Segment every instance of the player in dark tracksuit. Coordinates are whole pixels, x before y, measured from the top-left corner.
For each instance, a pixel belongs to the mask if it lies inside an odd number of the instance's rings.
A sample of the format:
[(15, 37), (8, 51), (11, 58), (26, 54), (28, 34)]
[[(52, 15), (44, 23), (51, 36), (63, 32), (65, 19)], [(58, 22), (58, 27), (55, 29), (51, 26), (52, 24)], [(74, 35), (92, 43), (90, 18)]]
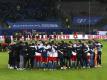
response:
[(25, 43), (25, 45), (23, 47), (24, 61), (24, 68), (29, 68), (30, 64), (29, 59), (29, 50), (28, 52), (29, 48), (28, 43)]
[(67, 63), (67, 67), (70, 68), (71, 66), (71, 62), (72, 50), (72, 46), (71, 46), (68, 44), (66, 52), (68, 53), (66, 53)]
[(79, 43), (78, 42), (76, 47), (77, 59), (77, 68), (81, 68), (82, 66), (82, 45)]
[(29, 45), (29, 50), (28, 48), (29, 52), (30, 64), (31, 65), (30, 68), (33, 68), (34, 66), (34, 58), (36, 50), (35, 45), (33, 43), (30, 47)]
[(9, 56), (8, 65), (9, 63), (8, 68), (12, 69), (17, 68), (16, 61), (16, 56), (15, 49), (15, 45), (11, 45), (10, 47), (9, 45)]
[(19, 65), (19, 70), (23, 70), (24, 68), (24, 43), (22, 41), (19, 45), (20, 50), (19, 53), (20, 62)]
[(68, 66), (68, 59), (69, 61), (68, 56), (68, 47), (67, 43), (63, 43), (62, 47), (63, 47), (64, 59), (64, 68), (66, 69)]
[(64, 64), (64, 60), (63, 47), (61, 46), (61, 42), (60, 44), (59, 42), (57, 50), (58, 52), (58, 56), (60, 64), (61, 69), (63, 69)]
[(59, 44), (58, 45), (58, 56), (60, 63), (60, 65), (61, 69), (65, 69), (65, 52), (64, 48), (65, 48), (64, 42), (63, 42)]
[(8, 50), (9, 50), (8, 54), (9, 54), (8, 64), (8, 68), (13, 68), (11, 67), (12, 65), (12, 54), (13, 48), (12, 50), (13, 45), (9, 45), (11, 46), (8, 46)]
[(19, 57), (20, 53), (20, 43), (16, 43), (18, 44), (15, 44), (15, 50), (14, 48), (16, 55), (16, 59), (17, 69), (19, 69), (20, 65), (19, 67), (20, 61), (20, 55)]

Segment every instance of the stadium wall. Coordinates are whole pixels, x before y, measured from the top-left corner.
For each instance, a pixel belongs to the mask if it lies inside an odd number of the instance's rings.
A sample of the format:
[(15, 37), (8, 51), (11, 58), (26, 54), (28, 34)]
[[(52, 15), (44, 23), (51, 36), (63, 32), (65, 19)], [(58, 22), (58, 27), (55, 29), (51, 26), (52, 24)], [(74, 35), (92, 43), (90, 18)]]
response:
[[(56, 35), (56, 40), (63, 40), (76, 39), (102, 39), (106, 40), (107, 39), (107, 35)], [(43, 35), (43, 38), (41, 38), (41, 34), (39, 39), (42, 40), (47, 40), (47, 38), (48, 40), (47, 35)], [(4, 42), (5, 41), (5, 37), (4, 36), (0, 36), (0, 42)], [(31, 40), (30, 36), (29, 36), (25, 39), (27, 40)], [(23, 35), (20, 39), (22, 42), (24, 39)], [(13, 36), (10, 36), (11, 40), (12, 42), (13, 40)], [(50, 35), (52, 36), (52, 39), (54, 39), (54, 35)], [(35, 39), (36, 41), (36, 36)]]

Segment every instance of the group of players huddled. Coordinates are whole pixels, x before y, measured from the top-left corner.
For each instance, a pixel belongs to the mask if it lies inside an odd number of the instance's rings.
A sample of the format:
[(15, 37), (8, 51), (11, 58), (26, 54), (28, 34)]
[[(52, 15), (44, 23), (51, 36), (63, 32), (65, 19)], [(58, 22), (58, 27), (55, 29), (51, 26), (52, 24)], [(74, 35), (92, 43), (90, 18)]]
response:
[(9, 53), (8, 68), (11, 69), (21, 70), (28, 69), (40, 69), (47, 70), (64, 69), (74, 69), (89, 68), (100, 67), (102, 66), (101, 63), (102, 48), (103, 46), (99, 41), (93, 40), (88, 40), (84, 41), (78, 40), (77, 42), (77, 40), (74, 42), (70, 42), (72, 41), (66, 42), (62, 41), (58, 42), (53, 41), (49, 42), (43, 41), (39, 41), (34, 43), (30, 43), (24, 42), (21, 41), (17, 43), (13, 43), (9, 45), (8, 50), (9, 48)]

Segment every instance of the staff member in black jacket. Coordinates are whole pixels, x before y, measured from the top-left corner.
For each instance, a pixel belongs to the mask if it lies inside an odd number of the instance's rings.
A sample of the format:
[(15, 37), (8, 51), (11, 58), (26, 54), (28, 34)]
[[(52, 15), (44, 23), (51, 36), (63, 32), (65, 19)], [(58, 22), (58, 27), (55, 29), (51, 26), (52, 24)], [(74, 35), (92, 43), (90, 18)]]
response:
[(30, 68), (32, 69), (34, 66), (34, 58), (36, 50), (34, 42), (33, 44), (29, 45), (29, 50), (28, 48), (30, 62)]
[(27, 42), (26, 42), (24, 46), (23, 47), (24, 60), (24, 68), (29, 68), (30, 65), (29, 60), (29, 46)]

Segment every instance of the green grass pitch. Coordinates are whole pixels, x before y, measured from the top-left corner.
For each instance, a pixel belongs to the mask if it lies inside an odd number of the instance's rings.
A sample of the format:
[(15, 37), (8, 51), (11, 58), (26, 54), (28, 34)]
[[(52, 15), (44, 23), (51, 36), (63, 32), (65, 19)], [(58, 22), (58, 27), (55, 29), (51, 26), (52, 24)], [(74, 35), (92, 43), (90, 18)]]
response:
[(107, 41), (102, 41), (103, 45), (104, 45), (103, 49), (102, 62), (103, 67), (101, 68), (86, 69), (76, 70), (64, 70), (50, 71), (34, 70), (29, 70), (21, 71), (11, 70), (7, 69), (8, 54), (6, 53), (0, 53), (0, 80), (106, 80), (107, 78)]

